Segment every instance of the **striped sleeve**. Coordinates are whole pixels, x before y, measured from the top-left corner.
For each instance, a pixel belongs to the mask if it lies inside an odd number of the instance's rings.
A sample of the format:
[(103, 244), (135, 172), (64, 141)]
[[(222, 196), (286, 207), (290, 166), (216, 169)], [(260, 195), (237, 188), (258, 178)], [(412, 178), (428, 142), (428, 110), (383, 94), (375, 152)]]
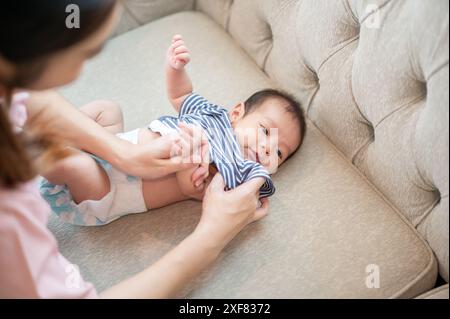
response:
[(187, 115), (203, 113), (204, 114), (209, 112), (218, 111), (219, 107), (211, 103), (203, 97), (195, 93), (190, 94), (184, 101), (181, 107), (179, 116), (181, 117)]
[(260, 189), (260, 198), (270, 197), (276, 192), (275, 187), (267, 171), (261, 164), (249, 161), (244, 164), (244, 182), (257, 178), (264, 178), (265, 182)]

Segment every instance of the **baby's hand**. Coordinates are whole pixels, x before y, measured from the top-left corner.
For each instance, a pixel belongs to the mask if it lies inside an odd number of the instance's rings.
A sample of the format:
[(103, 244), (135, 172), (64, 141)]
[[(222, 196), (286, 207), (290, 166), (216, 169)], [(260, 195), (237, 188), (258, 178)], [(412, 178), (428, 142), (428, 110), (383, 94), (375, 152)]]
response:
[(201, 169), (199, 167), (182, 171), (176, 173), (179, 188), (182, 193), (189, 198), (194, 199), (201, 201), (205, 194), (206, 189), (211, 179), (203, 172), (202, 176), (202, 180), (200, 184), (196, 185), (192, 178), (193, 174), (194, 174)]
[(172, 44), (168, 51), (167, 58), (168, 64), (173, 68), (177, 70), (183, 69), (190, 61), (190, 54), (188, 49), (185, 45), (185, 43), (181, 35), (176, 35), (173, 37)]

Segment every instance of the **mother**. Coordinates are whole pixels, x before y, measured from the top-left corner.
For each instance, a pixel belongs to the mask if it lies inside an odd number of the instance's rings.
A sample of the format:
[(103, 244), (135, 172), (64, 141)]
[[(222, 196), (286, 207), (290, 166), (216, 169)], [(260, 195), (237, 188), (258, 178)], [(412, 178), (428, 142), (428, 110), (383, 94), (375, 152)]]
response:
[[(58, 95), (46, 90), (70, 83), (76, 79), (85, 61), (99, 52), (115, 25), (120, 9), (115, 0), (29, 0), (25, 1), (0, 1), (0, 259), (0, 298), (76, 298), (99, 297), (91, 284), (83, 282), (79, 285), (66, 285), (67, 270), (70, 264), (58, 251), (55, 239), (46, 227), (50, 209), (39, 196), (36, 181), (38, 174), (55, 161), (65, 156), (65, 145), (70, 145), (98, 155), (128, 174), (148, 178), (157, 178), (193, 165), (184, 163), (180, 156), (170, 159), (170, 152), (174, 146), (199, 145), (188, 128), (176, 139), (161, 138), (149, 146), (132, 146), (109, 134), (94, 122), (83, 115)], [(261, 218), (268, 213), (268, 201), (258, 208), (258, 191), (263, 181), (254, 180), (231, 192), (225, 192), (223, 178), (218, 174), (209, 187), (203, 205), (202, 217), (194, 232), (160, 260), (142, 272), (102, 293), (101, 297), (118, 298), (163, 298), (172, 296), (185, 284), (215, 259), (228, 242), (248, 224)], [(77, 4), (80, 10), (81, 29), (66, 29), (66, 7), (70, 4)], [(36, 91), (29, 98), (26, 90)], [(200, 178), (203, 173), (199, 169), (195, 178)], [(26, 122), (24, 129), (17, 128)]]

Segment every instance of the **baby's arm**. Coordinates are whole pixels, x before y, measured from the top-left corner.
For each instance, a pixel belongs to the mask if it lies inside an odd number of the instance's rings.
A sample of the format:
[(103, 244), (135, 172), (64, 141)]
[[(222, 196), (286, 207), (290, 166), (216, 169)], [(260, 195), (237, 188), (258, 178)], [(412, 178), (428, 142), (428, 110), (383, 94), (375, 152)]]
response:
[(166, 80), (168, 97), (171, 103), (179, 113), (182, 104), (189, 94), (193, 93), (193, 85), (184, 67), (190, 62), (190, 55), (189, 51), (185, 45), (183, 39), (180, 35), (176, 35), (173, 39), (172, 44), (168, 50), (166, 68)]
[[(193, 85), (184, 67), (190, 62), (190, 55), (189, 51), (185, 45), (183, 38), (179, 35), (175, 35), (173, 39), (167, 55), (166, 72), (167, 92), (169, 100), (179, 114), (182, 105), (185, 100), (193, 91)], [(206, 186), (210, 180), (208, 177), (208, 165), (209, 161), (204, 161), (203, 166), (204, 175), (202, 178), (198, 178), (194, 181), (194, 173), (198, 173), (198, 167), (181, 171), (176, 173), (178, 184), (181, 191), (185, 196), (202, 201), (205, 194)], [(209, 153), (207, 149), (201, 150), (206, 152), (204, 153), (202, 159)], [(197, 182), (202, 183), (197, 188), (195, 184)]]

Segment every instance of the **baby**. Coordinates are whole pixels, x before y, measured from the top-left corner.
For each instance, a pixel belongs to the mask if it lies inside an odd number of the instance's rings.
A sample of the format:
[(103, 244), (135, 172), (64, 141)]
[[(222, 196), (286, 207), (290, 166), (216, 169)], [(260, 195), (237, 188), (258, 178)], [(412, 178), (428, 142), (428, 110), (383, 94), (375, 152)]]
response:
[(269, 197), (276, 191), (268, 174), (274, 174), (278, 167), (292, 156), (300, 147), (303, 141), (306, 128), (303, 113), (298, 103), (290, 95), (274, 90), (266, 90), (255, 93), (246, 102), (239, 103), (229, 112), (194, 93), (191, 81), (184, 67), (190, 62), (190, 54), (181, 36), (177, 35), (173, 39), (167, 55), (166, 71), (168, 95), (171, 103), (179, 114), (179, 117), (163, 117), (151, 123), (149, 127), (123, 133), (123, 121), (120, 108), (108, 102), (94, 102), (80, 109), (111, 132), (130, 143), (143, 144), (149, 143), (163, 135), (178, 132), (180, 123), (190, 124), (201, 127), (209, 142), (209, 155), (211, 162), (205, 185), (195, 185), (192, 178), (196, 168), (185, 170), (158, 180), (145, 180), (122, 173), (103, 160), (94, 156), (80, 151), (57, 164), (52, 171), (48, 172), (41, 184), (41, 193), (55, 212), (63, 221), (78, 225), (91, 226), (105, 225), (125, 215), (144, 212), (189, 199), (202, 200), (207, 186), (216, 173), (220, 172), (224, 178), (227, 188), (232, 189), (253, 178), (262, 177), (266, 181), (260, 191), (260, 197)]

